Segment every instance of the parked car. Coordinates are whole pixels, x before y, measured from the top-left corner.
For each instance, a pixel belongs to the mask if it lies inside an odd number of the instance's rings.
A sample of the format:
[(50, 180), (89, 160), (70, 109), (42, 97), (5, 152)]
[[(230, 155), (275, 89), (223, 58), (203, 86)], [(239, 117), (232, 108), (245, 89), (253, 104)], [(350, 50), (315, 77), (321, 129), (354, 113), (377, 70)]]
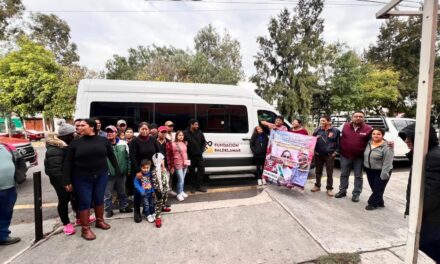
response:
[(38, 165), (38, 160), (37, 153), (30, 142), (26, 139), (12, 138), (1, 136), (0, 137), (0, 143), (6, 143), (14, 146), (17, 150), (19, 152), (23, 155), (26, 162), (26, 166), (29, 168)]
[(44, 138), (45, 137), (44, 132), (33, 130), (25, 130), (27, 138), (31, 141), (38, 141)]

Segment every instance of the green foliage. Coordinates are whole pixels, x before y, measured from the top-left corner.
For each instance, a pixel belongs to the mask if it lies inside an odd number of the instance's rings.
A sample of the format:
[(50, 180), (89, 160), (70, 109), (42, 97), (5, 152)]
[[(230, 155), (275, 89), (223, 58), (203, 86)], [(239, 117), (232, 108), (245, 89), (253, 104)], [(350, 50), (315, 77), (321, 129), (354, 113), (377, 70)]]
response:
[(141, 45), (135, 49), (131, 48), (127, 57), (116, 55), (106, 63), (106, 78), (110, 79), (131, 80), (175, 81), (180, 82), (216, 83), (229, 84), (237, 84), (243, 77), (239, 43), (231, 38), (227, 31), (222, 38), (211, 25), (200, 30), (194, 40), (196, 52), (194, 55), (191, 51), (186, 51), (172, 47), (159, 47), (154, 45), (145, 47)]
[(57, 62), (64, 66), (70, 65), (79, 61), (79, 56), (77, 53), (77, 48), (76, 44), (71, 42), (70, 32), (70, 28), (67, 23), (53, 14), (48, 15), (40, 13), (38, 13), (32, 16), (32, 22), (30, 26), (31, 31), (30, 38), (36, 42), (44, 46), (53, 52)]
[(258, 87), (262, 94), (263, 98), (270, 102), (276, 101), (279, 111), (288, 118), (292, 118), (299, 115), (307, 118), (311, 111), (313, 95), (320, 89), (318, 82), (320, 78), (317, 70), (320, 66), (323, 60), (324, 50), (324, 42), (322, 38), (323, 26), (323, 19), (319, 17), (323, 8), (323, 0), (300, 0), (293, 15), (286, 9), (282, 10), (280, 14), (275, 18), (271, 19), (268, 27), (269, 37), (258, 37), (257, 41), (260, 49), (256, 56), (255, 65), (257, 72), (251, 79)]
[(360, 59), (354, 51), (349, 50), (338, 55), (333, 65), (333, 73), (330, 86), (331, 92), (331, 108), (335, 111), (352, 111), (357, 109), (361, 109), (361, 85), (362, 79), (365, 73), (362, 70), (362, 63)]
[(0, 0), (0, 40), (5, 40), (8, 36), (9, 30), (15, 31), (14, 30), (16, 29), (10, 29), (8, 28), (11, 23), (11, 20), (20, 16), (24, 10), (24, 7), (20, 0)]
[(8, 54), (0, 60), (0, 104), (9, 112), (15, 112), (21, 116), (34, 115), (40, 111), (47, 117), (56, 116), (71, 116), (73, 104), (61, 99), (72, 94), (72, 87), (68, 85), (63, 77), (65, 72), (62, 67), (58, 65), (54, 59), (54, 55), (42, 46), (37, 44), (26, 38), (22, 38), (18, 41), (19, 49)]

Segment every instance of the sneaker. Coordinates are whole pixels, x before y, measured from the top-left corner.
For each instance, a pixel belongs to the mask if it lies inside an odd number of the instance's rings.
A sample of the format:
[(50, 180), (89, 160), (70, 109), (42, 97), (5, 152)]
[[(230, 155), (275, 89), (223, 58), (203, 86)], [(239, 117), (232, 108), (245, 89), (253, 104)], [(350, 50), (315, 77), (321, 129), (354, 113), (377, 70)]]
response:
[(333, 191), (331, 190), (327, 190), (327, 194), (329, 197), (333, 197), (334, 195)]
[(177, 193), (171, 189), (171, 190), (168, 191), (168, 194), (171, 196), (176, 197), (177, 195)]
[(179, 194), (176, 196), (177, 200), (181, 202), (182, 201), (184, 201), (184, 198), (182, 194)]
[(114, 214), (112, 210), (108, 210), (110, 211), (106, 211), (105, 216), (107, 218), (111, 218)]
[(0, 242), (0, 246), (7, 245), (9, 245), (17, 243), (21, 241), (22, 240), (18, 237), (9, 237), (9, 235), (6, 239), (6, 240)]
[[(93, 216), (89, 216), (89, 224), (94, 223), (96, 220), (97, 219)], [(81, 224), (80, 219), (76, 219), (75, 224), (75, 225), (79, 225)]]
[(263, 178), (262, 181), (263, 185), (266, 185), (267, 183), (265, 178)]
[(197, 191), (205, 193), (207, 192), (207, 188), (202, 186), (199, 187), (195, 189), (197, 190)]
[(93, 216), (89, 216), (89, 224), (94, 223), (96, 220), (97, 219)]
[(263, 184), (262, 179), (258, 179), (257, 182), (259, 186), (262, 186)]
[(364, 208), (369, 211), (377, 209), (378, 207), (372, 205), (368, 205)]
[(155, 223), (156, 227), (159, 228), (160, 228), (162, 224), (161, 223), (161, 218), (156, 218)]
[(163, 212), (171, 212), (172, 208), (171, 210), (171, 207), (167, 206), (168, 207), (164, 207), (162, 211)]
[(184, 192), (181, 193), (181, 194), (183, 198), (187, 198), (189, 196)]
[(342, 191), (339, 192), (333, 197), (338, 198), (342, 198), (346, 196), (346, 193), (344, 192), (340, 192)]
[(149, 215), (147, 216), (147, 220), (150, 224), (151, 223), (155, 222), (154, 216), (153, 215)]
[(320, 187), (318, 187), (315, 185), (311, 190), (311, 192), (316, 192), (320, 191)]
[(355, 203), (359, 202), (359, 196), (353, 195), (352, 198), (352, 202), (357, 202)]
[(75, 234), (75, 230), (73, 225), (70, 223), (66, 225), (65, 225), (63, 229), (64, 234), (68, 235), (72, 235)]

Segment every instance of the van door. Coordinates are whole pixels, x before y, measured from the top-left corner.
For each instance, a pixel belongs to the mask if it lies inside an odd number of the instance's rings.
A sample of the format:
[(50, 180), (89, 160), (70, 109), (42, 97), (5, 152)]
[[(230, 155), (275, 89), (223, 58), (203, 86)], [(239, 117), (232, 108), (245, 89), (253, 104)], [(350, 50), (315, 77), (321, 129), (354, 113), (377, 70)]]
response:
[(250, 108), (248, 104), (244, 103), (239, 105), (213, 104), (196, 104), (196, 117), (199, 122), (200, 128), (204, 133), (207, 141), (207, 148), (204, 154), (205, 160), (206, 171), (211, 173), (244, 172), (254, 170), (252, 159), (252, 154), (250, 148), (249, 142), (253, 129), (250, 125), (249, 118), (252, 116), (249, 114)]

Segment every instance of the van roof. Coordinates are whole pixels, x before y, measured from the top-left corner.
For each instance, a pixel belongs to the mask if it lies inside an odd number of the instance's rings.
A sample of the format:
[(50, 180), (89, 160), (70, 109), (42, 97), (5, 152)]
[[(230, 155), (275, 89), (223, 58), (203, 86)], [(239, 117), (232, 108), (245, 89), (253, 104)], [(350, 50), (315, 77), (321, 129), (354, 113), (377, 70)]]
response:
[(213, 84), (195, 83), (167, 82), (121, 80), (93, 79), (84, 79), (79, 83), (78, 93), (83, 92), (102, 92), (109, 93), (107, 92), (126, 93), (137, 93), (141, 92), (152, 93), (175, 94), (193, 94), (202, 95), (225, 96), (231, 96), (252, 99), (259, 98), (254, 91), (248, 88), (232, 85)]

